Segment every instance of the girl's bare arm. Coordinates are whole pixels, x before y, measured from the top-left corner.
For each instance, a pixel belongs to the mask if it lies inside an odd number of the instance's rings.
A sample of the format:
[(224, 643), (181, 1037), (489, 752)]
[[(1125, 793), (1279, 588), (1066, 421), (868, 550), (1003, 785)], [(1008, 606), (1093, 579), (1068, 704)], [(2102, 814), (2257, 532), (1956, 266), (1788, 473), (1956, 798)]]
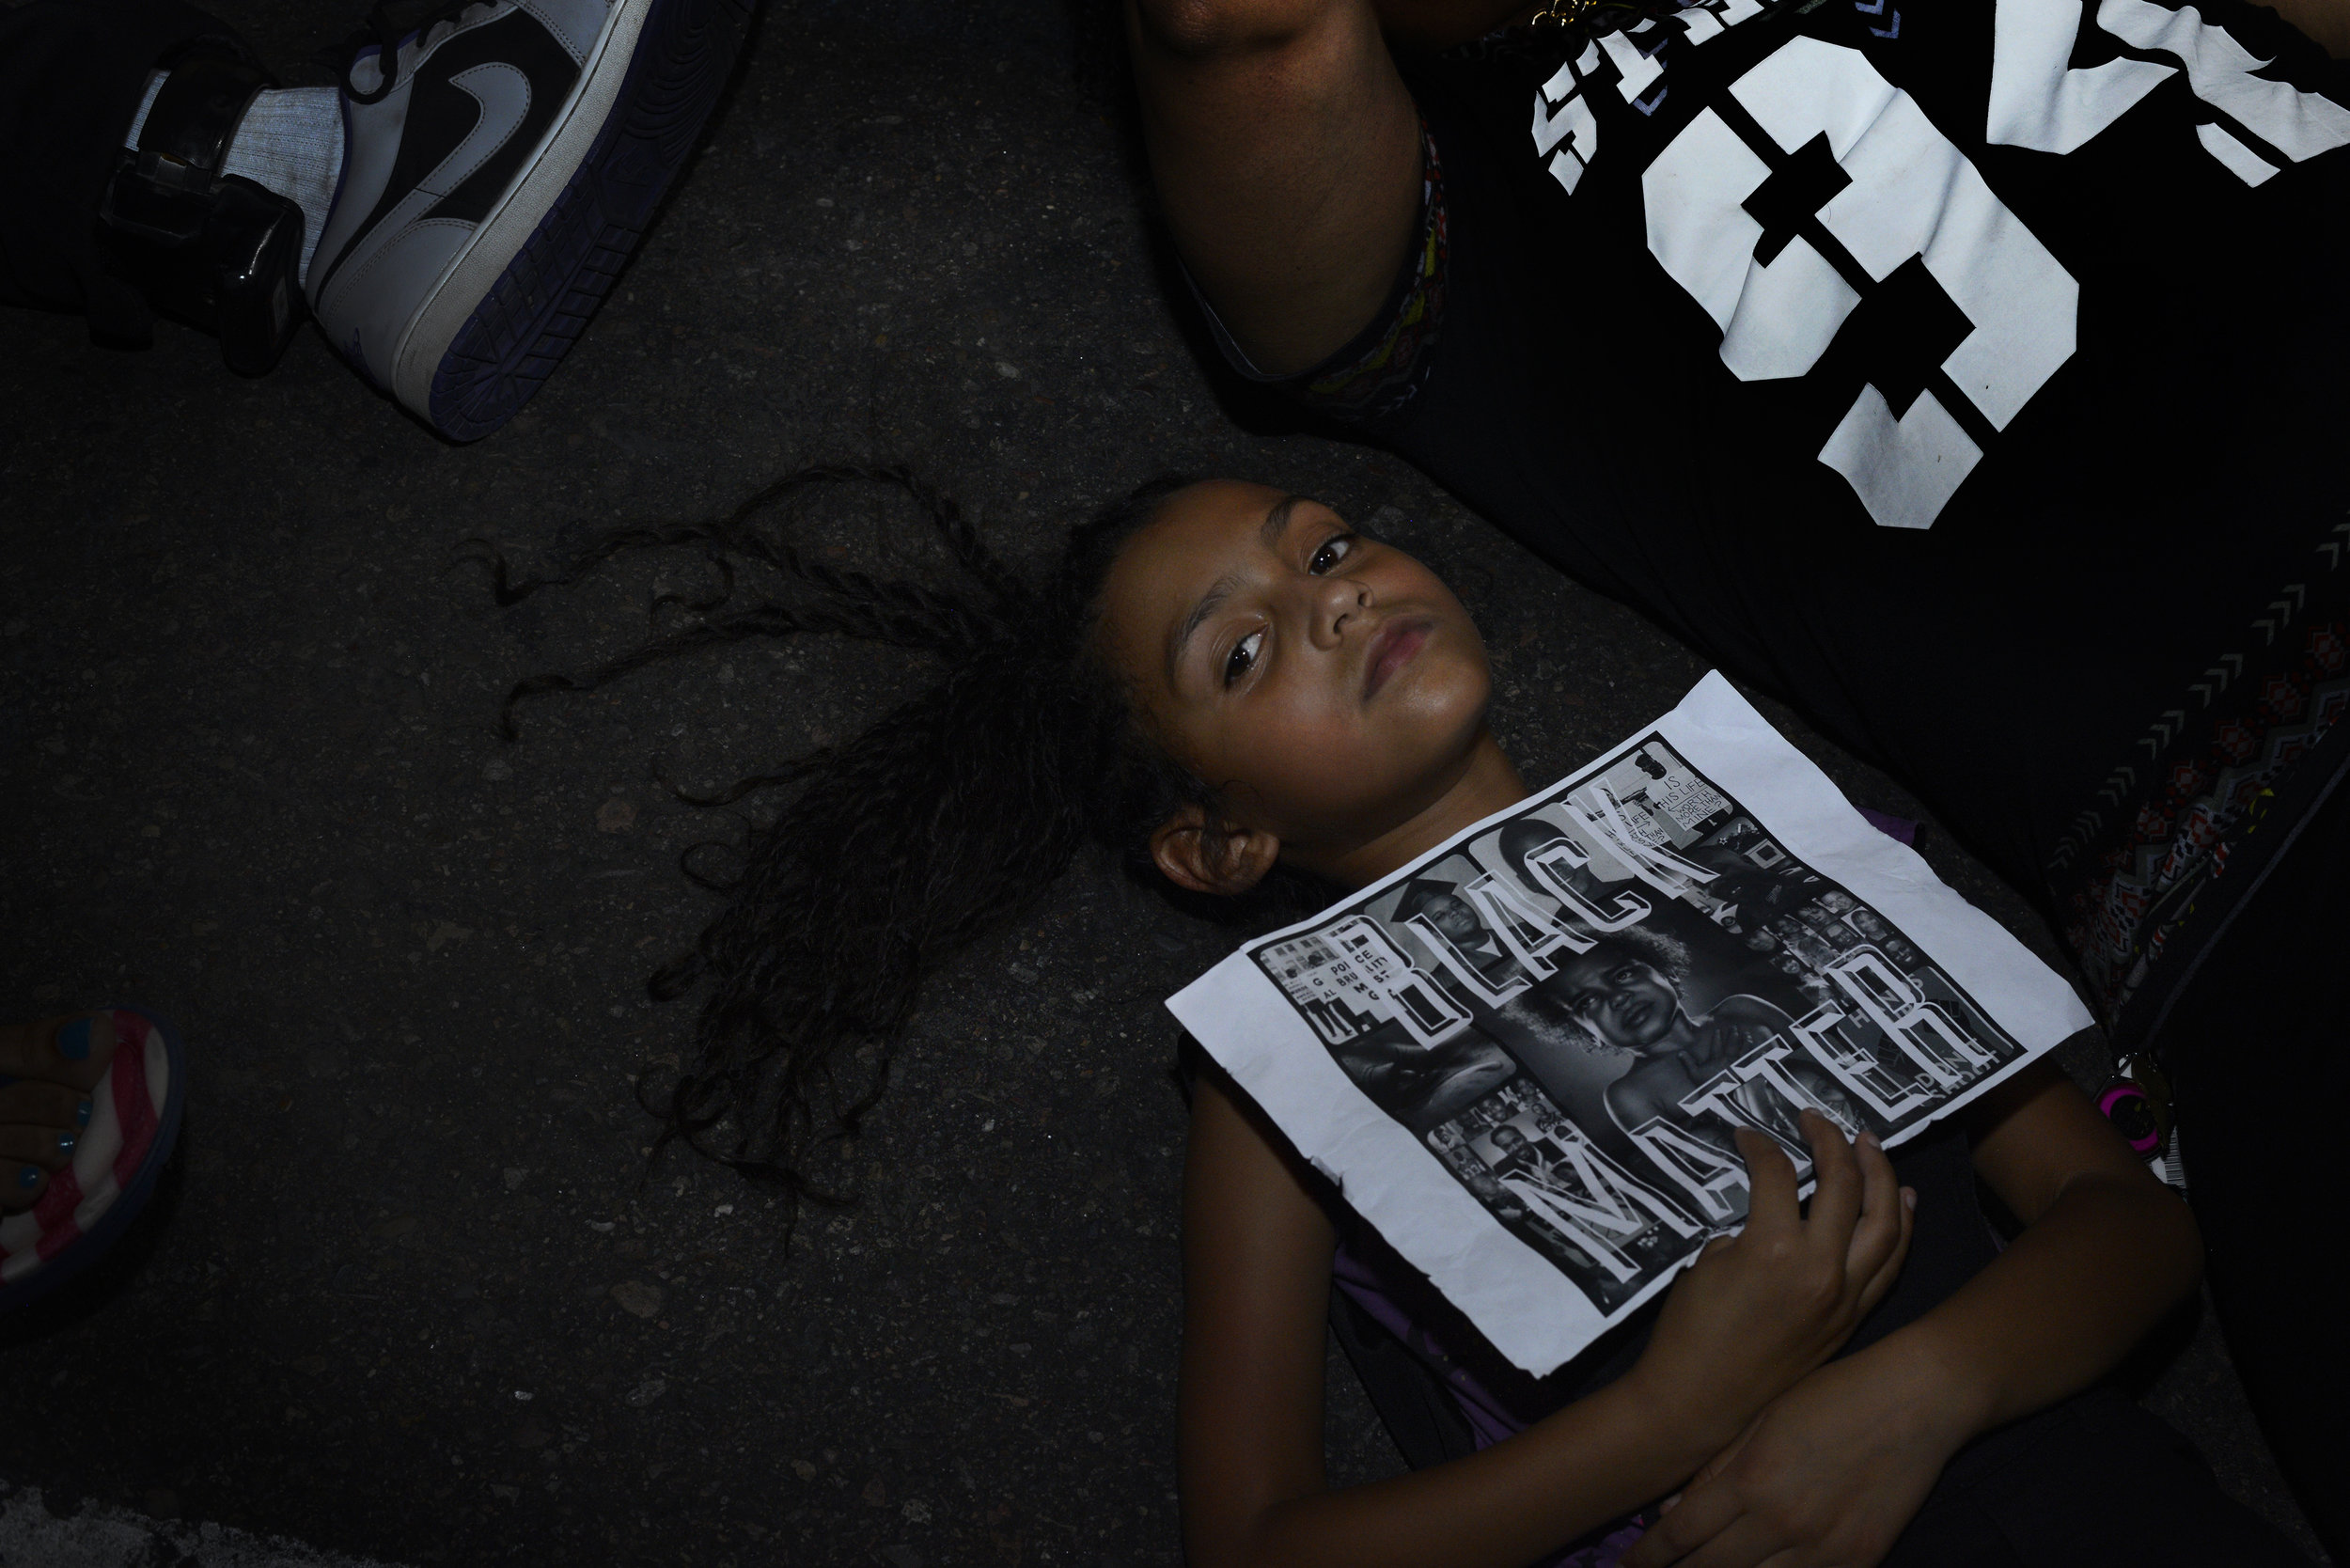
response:
[(1755, 1165), (1757, 1224), (1686, 1277), (1661, 1318), (1652, 1352), (1626, 1378), (1478, 1456), (1340, 1494), (1327, 1491), (1323, 1466), (1323, 1376), (1333, 1230), (1275, 1143), (1213, 1078), (1203, 1078), (1195, 1101), (1184, 1196), (1185, 1317), (1179, 1425), (1187, 1557), (1197, 1568), (1277, 1563), (1513, 1568), (1666, 1492), (1729, 1439), (1772, 1394), (1829, 1354), (1893, 1278), (1906, 1236), (1906, 1212), (1882, 1152), (1819, 1146), (1832, 1167), (1808, 1221), (1797, 1217), (1794, 1169), (1760, 1138), (1748, 1152)]
[(1773, 1404), (1626, 1558), (1626, 1568), (1659, 1568), (1702, 1549), (1708, 1564), (1747, 1565), (1791, 1548), (1856, 1566), (1877, 1562), (1906, 1525), (1951, 1454), (1972, 1436), (2060, 1401), (2104, 1375), (2194, 1286), (2201, 1265), (2199, 1236), (2186, 1205), (2147, 1172), (2079, 1092), (2053, 1067), (2042, 1063), (1986, 1100), (1973, 1121), (1976, 1170), (2026, 1227), (2000, 1257), (1928, 1314), (1868, 1349), (1821, 1369)]
[(2044, 1064), (2019, 1078), (1982, 1108), (1973, 1126), (1976, 1171), (2026, 1228), (1995, 1263), (1914, 1327), (1927, 1356), (1965, 1366), (1981, 1428), (2002, 1423), (2075, 1392), (2109, 1370), (2197, 1284), (2202, 1264), (2200, 1236), (2187, 1206), (2151, 1174), (2085, 1098), (2053, 1065)]

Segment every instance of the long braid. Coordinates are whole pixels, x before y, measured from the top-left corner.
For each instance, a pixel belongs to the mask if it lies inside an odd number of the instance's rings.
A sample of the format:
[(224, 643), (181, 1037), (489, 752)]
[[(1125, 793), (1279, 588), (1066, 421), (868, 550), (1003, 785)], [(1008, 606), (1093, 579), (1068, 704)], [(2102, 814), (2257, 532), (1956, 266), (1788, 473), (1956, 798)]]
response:
[[(813, 1182), (808, 1160), (821, 1145), (851, 1134), (883, 1090), (925, 975), (942, 959), (1032, 903), (1090, 839), (1132, 854), (1177, 804), (1209, 802), (1209, 791), (1139, 737), (1119, 686), (1086, 652), (1100, 583), (1121, 545), (1184, 480), (1155, 479), (1073, 530), (1059, 564), (1043, 582), (1029, 582), (996, 557), (955, 503), (902, 468), (807, 468), (771, 483), (716, 521), (615, 530), (547, 575), (516, 581), (494, 547), (474, 541), (501, 604), (578, 580), (619, 554), (645, 549), (697, 548), (718, 569), (719, 590), (697, 601), (669, 596), (705, 619), (582, 673), (534, 676), (514, 685), (502, 710), (509, 739), (518, 703), (547, 693), (593, 689), (654, 662), (751, 637), (831, 635), (932, 653), (946, 666), (940, 682), (847, 743), (813, 751), (707, 797), (680, 797), (714, 806), (773, 785), (797, 789), (774, 823), (751, 838), (740, 873), (726, 879), (686, 871), (729, 899), (693, 946), (648, 981), (656, 999), (704, 990), (691, 1062), (662, 1081), (645, 1079), (639, 1094), (672, 1137), (800, 1197), (835, 1198)], [(885, 483), (914, 499), (967, 587), (879, 578), (814, 562), (760, 521), (800, 494), (855, 481)], [(791, 583), (791, 595), (731, 609), (736, 561), (765, 564)]]

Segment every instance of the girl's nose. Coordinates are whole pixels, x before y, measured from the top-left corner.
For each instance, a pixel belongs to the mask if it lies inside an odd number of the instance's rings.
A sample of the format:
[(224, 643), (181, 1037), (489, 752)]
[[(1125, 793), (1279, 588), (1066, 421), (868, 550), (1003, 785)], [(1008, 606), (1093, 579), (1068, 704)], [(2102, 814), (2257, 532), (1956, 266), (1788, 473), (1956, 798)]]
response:
[(1348, 621), (1370, 607), (1371, 596), (1366, 586), (1343, 577), (1314, 578), (1312, 619), (1313, 637), (1317, 647), (1334, 647), (1342, 636)]

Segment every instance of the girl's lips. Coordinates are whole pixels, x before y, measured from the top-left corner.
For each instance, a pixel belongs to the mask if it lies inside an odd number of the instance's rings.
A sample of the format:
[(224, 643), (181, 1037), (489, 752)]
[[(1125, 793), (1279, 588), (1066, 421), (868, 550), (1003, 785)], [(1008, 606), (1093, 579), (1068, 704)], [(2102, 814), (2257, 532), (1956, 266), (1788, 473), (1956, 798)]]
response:
[(1364, 697), (1367, 700), (1380, 690), (1391, 676), (1413, 658), (1429, 638), (1431, 628), (1426, 622), (1415, 620), (1407, 622), (1390, 622), (1376, 635), (1369, 653)]

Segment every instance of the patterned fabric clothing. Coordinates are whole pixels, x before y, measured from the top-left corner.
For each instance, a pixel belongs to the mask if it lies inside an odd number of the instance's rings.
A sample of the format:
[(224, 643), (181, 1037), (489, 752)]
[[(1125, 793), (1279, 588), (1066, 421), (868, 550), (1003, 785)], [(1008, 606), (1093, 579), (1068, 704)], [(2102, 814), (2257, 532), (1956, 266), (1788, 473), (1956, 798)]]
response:
[[(2064, 934), (2109, 1030), (2132, 1038), (2152, 980), (2169, 983), (2180, 965), (2173, 946), (2209, 929), (2245, 884), (2244, 863), (2264, 864), (2266, 843), (2283, 824), (2271, 821), (2289, 786), (2309, 769), (2330, 773), (2341, 764), (2322, 744), (2350, 704), (2350, 622), (2337, 613), (2300, 616), (2309, 585), (2295, 582), (2248, 629), (2240, 650), (2226, 651), (2140, 739), (2140, 756), (2116, 768), (2097, 798), (2083, 809), (2049, 869), (2052, 885), (2075, 884), (2062, 902)], [(2312, 577), (2336, 572), (2342, 544), (2321, 546)]]

